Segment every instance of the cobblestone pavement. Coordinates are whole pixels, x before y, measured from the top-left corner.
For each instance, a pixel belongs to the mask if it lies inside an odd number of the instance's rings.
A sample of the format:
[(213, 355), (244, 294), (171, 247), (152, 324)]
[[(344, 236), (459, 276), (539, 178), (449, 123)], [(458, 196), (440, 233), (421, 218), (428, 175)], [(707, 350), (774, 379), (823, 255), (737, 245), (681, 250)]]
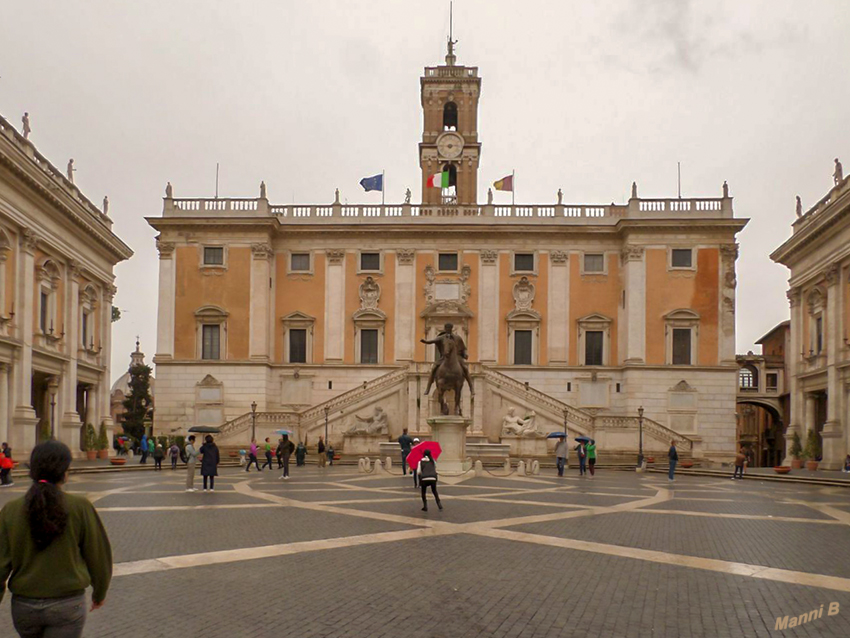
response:
[[(248, 473), (236, 468), (223, 469), (214, 493), (183, 492), (183, 471), (74, 476), (66, 489), (86, 494), (97, 506), (112, 538), (116, 564), (114, 581), (104, 608), (90, 615), (85, 636), (205, 636), (391, 637), (432, 638), (591, 636), (845, 636), (850, 634), (850, 489), (684, 476), (671, 485), (664, 476), (602, 470), (595, 478), (511, 475), (444, 479), (438, 487), (446, 509), (438, 511), (429, 492), (429, 511), (424, 513), (410, 477), (363, 475), (348, 467), (294, 468), (291, 480), (279, 480), (279, 472)], [(774, 630), (777, 617), (804, 615), (824, 605), (823, 615), (793, 629)], [(0, 636), (12, 636), (8, 596), (0, 606)], [(20, 478), (17, 486), (0, 490), (0, 505), (23, 494), (27, 485)], [(829, 603), (839, 603), (839, 614), (828, 616)]]

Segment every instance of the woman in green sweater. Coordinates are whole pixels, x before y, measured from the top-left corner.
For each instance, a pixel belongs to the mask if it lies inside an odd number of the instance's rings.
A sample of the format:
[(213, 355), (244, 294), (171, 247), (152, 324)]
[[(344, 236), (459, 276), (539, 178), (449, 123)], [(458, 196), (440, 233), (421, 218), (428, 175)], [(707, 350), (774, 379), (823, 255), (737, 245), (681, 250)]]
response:
[(105, 529), (92, 504), (83, 497), (64, 493), (61, 488), (65, 482), (71, 461), (71, 453), (67, 446), (57, 441), (49, 441), (35, 446), (30, 459), (30, 475), (34, 483), (25, 496), (10, 502), (0, 511), (0, 601), (5, 591), (6, 583), (13, 594), (11, 608), (14, 627), (23, 638), (48, 635), (57, 638), (76, 638), (82, 635), (86, 617), (85, 589), (91, 585), (93, 589), (91, 611), (103, 605), (112, 575), (112, 551)]

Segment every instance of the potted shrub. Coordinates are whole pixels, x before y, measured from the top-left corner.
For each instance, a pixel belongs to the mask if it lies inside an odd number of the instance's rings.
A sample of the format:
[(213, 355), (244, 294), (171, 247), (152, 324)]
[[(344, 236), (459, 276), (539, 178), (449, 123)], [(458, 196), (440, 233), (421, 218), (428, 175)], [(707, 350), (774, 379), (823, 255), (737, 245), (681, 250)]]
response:
[(97, 457), (100, 459), (109, 459), (109, 443), (107, 434), (105, 424), (101, 423), (97, 439)]
[(689, 460), (683, 460), (679, 465), (683, 468), (692, 468), (694, 464), (693, 461), (688, 459)]
[(793, 469), (789, 466), (776, 466), (772, 469), (774, 469), (775, 473), (782, 475), (787, 474)]
[(812, 471), (817, 470), (819, 464), (818, 460), (821, 456), (821, 447), (819, 438), (817, 433), (813, 428), (807, 432), (807, 441), (803, 455), (807, 460), (805, 465), (807, 470)]
[(791, 465), (792, 469), (801, 469), (803, 464), (801, 456), (802, 452), (802, 448), (799, 434), (796, 430), (793, 434), (791, 445), (789, 449), (789, 454), (792, 458)]
[(112, 465), (117, 466), (121, 466), (125, 465), (127, 459), (124, 457), (117, 457), (117, 456), (110, 459), (109, 459)]
[(88, 460), (95, 460), (97, 456), (97, 438), (95, 430), (92, 424), (86, 424), (85, 435), (85, 442), (84, 442), (86, 454)]
[(648, 464), (652, 464), (655, 462), (655, 458), (651, 456), (647, 456), (649, 457), (646, 457), (646, 461)]

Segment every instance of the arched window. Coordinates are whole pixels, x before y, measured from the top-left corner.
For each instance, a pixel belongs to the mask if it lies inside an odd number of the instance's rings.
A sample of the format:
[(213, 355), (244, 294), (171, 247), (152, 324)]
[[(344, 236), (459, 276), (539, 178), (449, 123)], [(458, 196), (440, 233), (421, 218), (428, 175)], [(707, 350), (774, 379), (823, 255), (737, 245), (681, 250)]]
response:
[(444, 105), (443, 114), (443, 130), (457, 130), (458, 122), (458, 112), (456, 102), (450, 101)]
[(758, 387), (758, 381), (757, 372), (753, 366), (745, 366), (739, 369), (739, 389), (742, 391), (756, 391)]

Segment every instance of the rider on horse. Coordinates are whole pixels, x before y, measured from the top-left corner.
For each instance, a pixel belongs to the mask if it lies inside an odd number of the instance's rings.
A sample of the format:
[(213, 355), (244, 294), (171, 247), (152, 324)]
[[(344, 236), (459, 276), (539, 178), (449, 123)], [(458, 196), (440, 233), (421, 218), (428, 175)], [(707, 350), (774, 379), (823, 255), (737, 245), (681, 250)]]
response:
[(439, 356), (433, 365), (430, 374), (426, 390), (424, 394), (429, 395), (431, 387), (435, 381), (437, 371), (444, 359), (444, 340), (451, 339), (455, 342), (456, 349), (460, 357), (459, 362), (463, 371), (464, 378), (468, 384), (470, 389), (470, 396), (474, 396), (474, 389), (469, 374), (468, 365), (466, 361), (468, 354), (465, 343), (461, 337), (453, 332), (453, 323), (446, 323), (443, 329), (434, 340), (430, 340), (422, 339), (421, 342), (425, 344), (434, 344)]

